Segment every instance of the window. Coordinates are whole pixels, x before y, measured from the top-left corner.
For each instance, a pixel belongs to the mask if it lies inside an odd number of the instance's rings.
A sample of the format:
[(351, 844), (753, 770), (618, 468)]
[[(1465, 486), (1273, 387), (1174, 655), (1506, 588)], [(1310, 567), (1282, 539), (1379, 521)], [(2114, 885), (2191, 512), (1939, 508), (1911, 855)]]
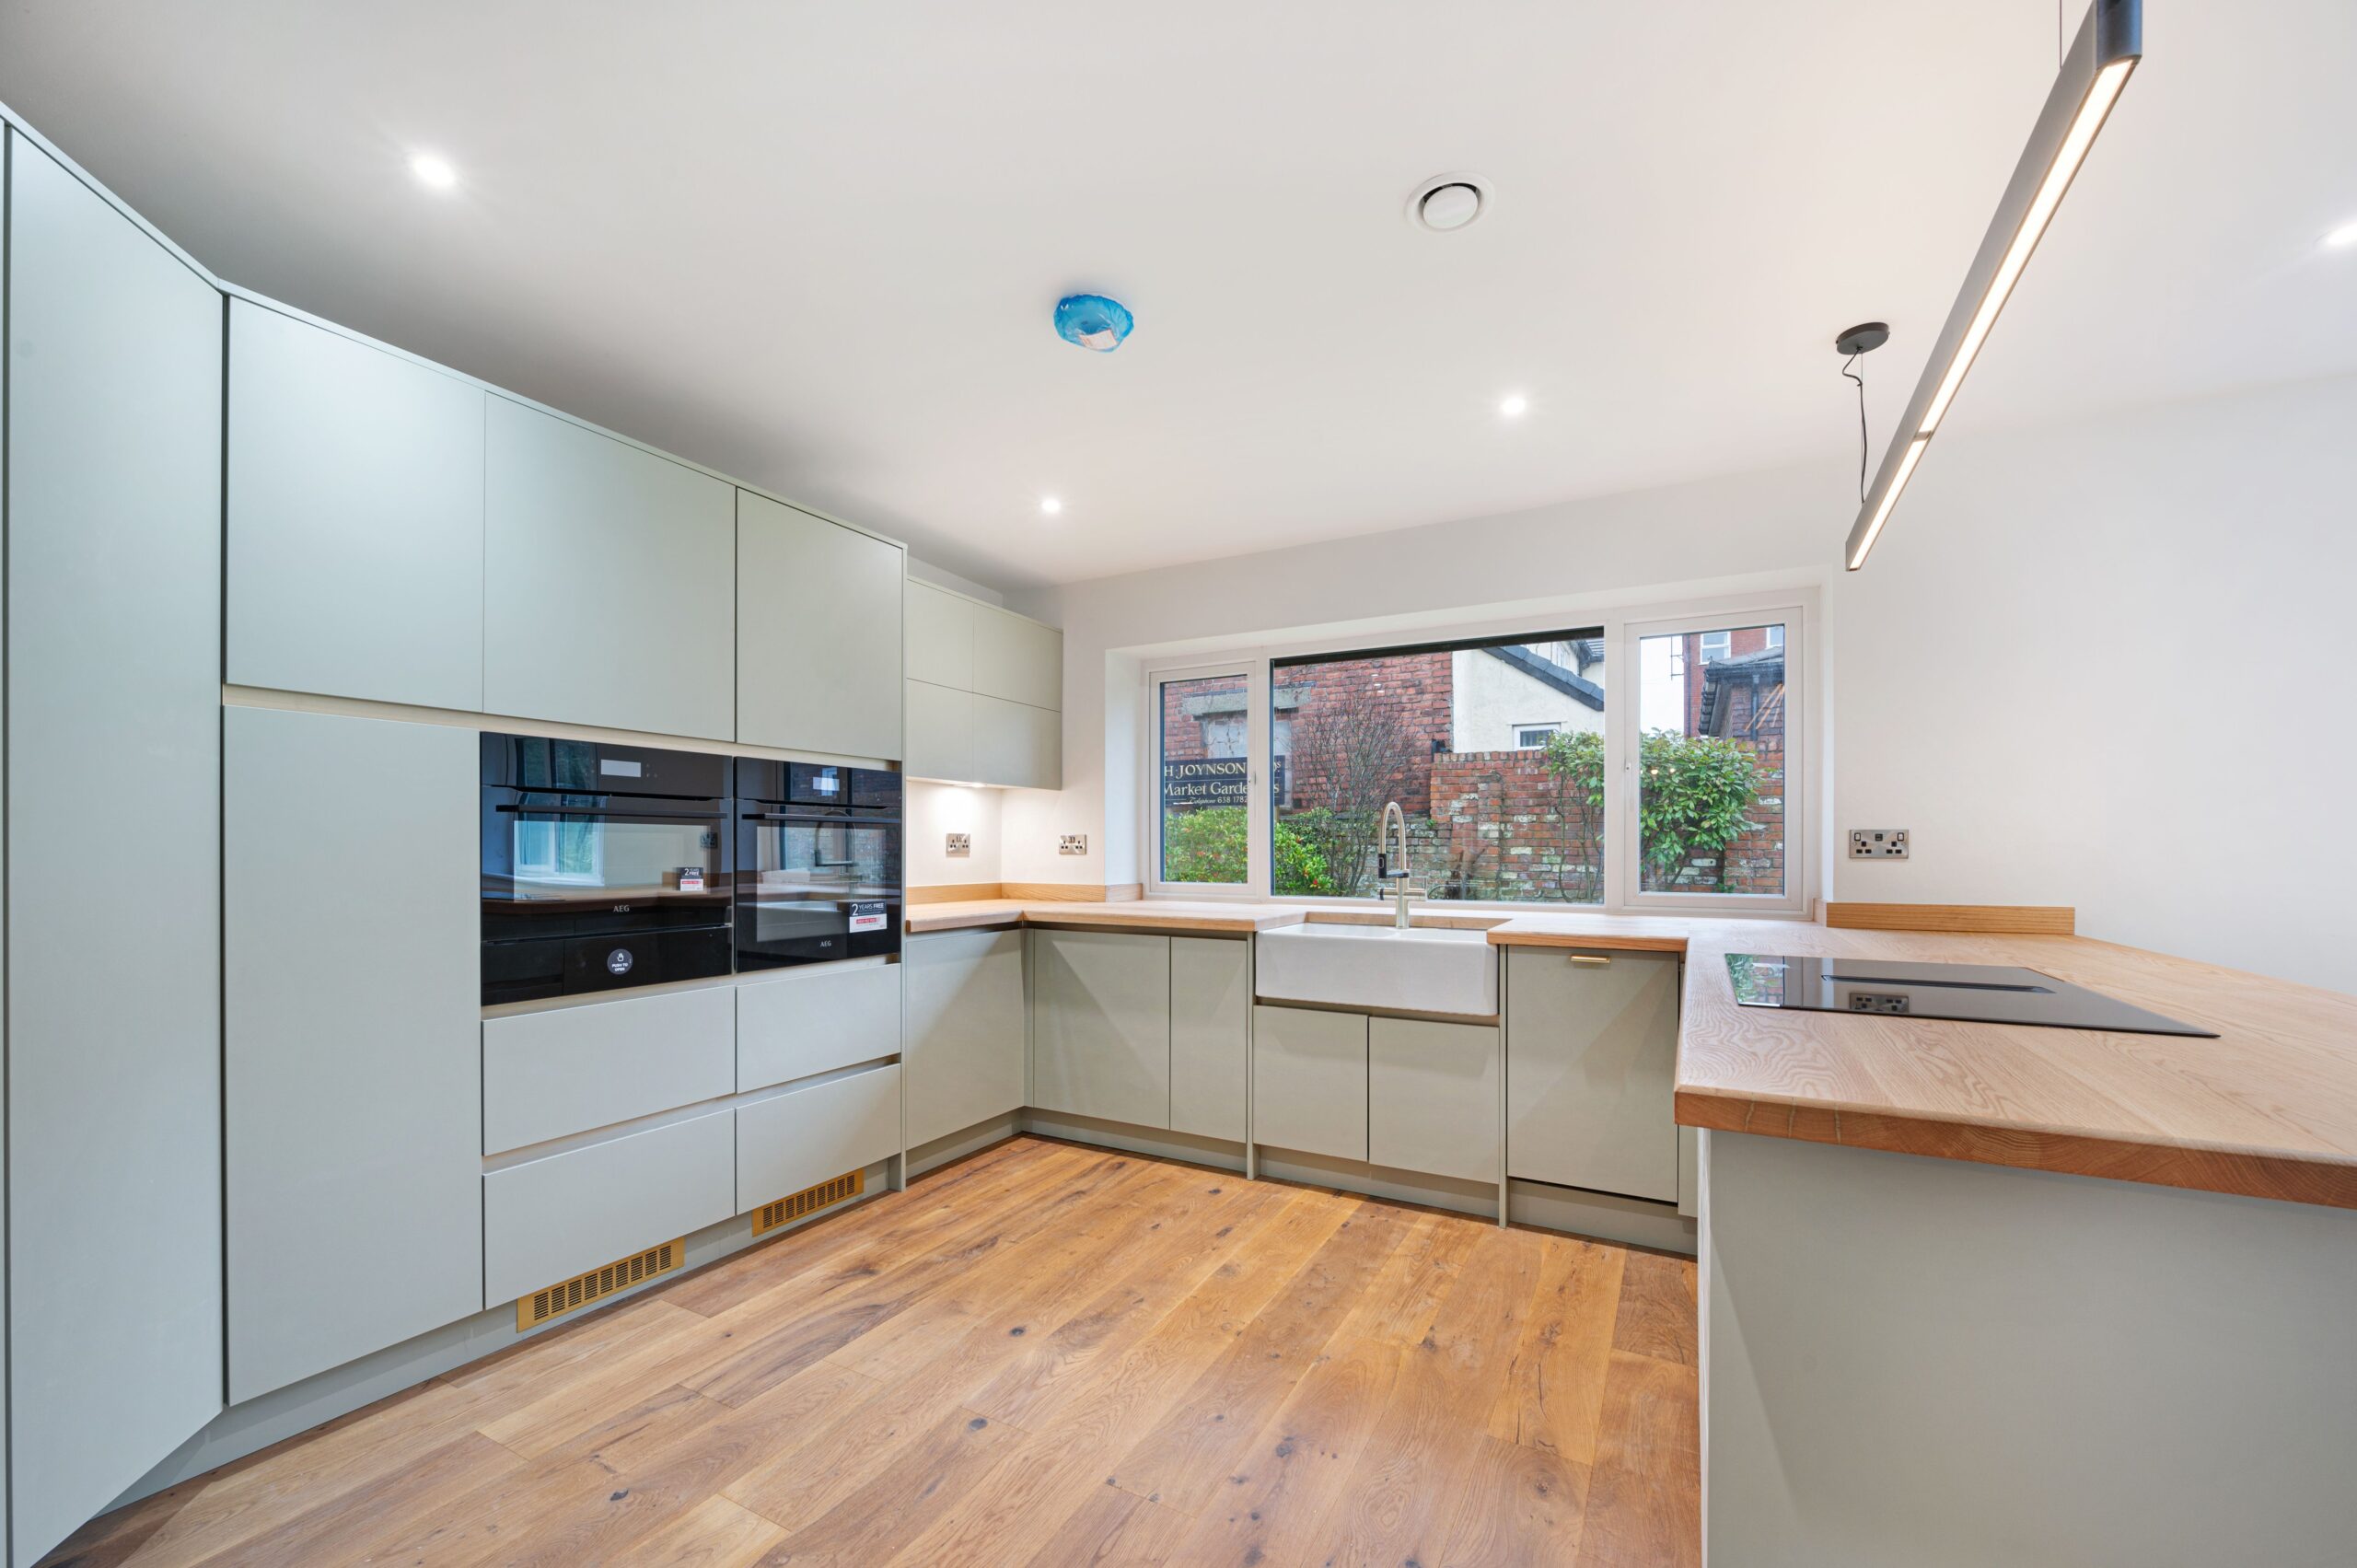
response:
[(1243, 888), (1248, 881), (1250, 768), (1248, 754), (1250, 680), (1241, 669), (1210, 675), (1162, 679), (1155, 684), (1155, 824), (1160, 882)]
[(1713, 895), (1784, 900), (1793, 892), (1786, 851), (1786, 740), (1789, 716), (1784, 623), (1777, 621), (1735, 627), (1663, 630), (1636, 637), (1639, 691), (1636, 783), (1637, 895)]
[(1377, 897), (1377, 840), (1386, 803), (1397, 801), (1407, 819), (1411, 878), (1434, 899), (1596, 904), (1604, 900), (1605, 645), (1601, 628), (1530, 637), (1458, 642), (1276, 661), (1271, 668), (1271, 755), (1269, 887), (1276, 896)]

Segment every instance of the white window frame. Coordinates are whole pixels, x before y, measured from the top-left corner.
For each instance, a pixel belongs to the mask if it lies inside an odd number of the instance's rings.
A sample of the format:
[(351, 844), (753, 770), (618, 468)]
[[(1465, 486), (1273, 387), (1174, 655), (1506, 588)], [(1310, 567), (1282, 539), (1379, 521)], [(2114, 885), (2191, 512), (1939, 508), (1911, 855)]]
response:
[[(1625, 701), (1607, 703), (1608, 792), (1607, 813), (1621, 830), (1608, 836), (1608, 875), (1612, 891), (1608, 907), (1622, 912), (1699, 912), (1798, 917), (1808, 913), (1814, 895), (1813, 825), (1816, 782), (1813, 746), (1814, 701), (1806, 656), (1811, 606), (1796, 597), (1788, 600), (1742, 602), (1652, 620), (1621, 622), (1611, 656), (1629, 672), (1621, 683)], [(1647, 890), (1642, 887), (1639, 757), (1643, 682), (1640, 645), (1645, 639), (1739, 630), (1781, 623), (1785, 667), (1783, 841), (1784, 889), (1782, 895)], [(1700, 679), (1705, 665), (1699, 658), (1686, 669), (1687, 679)]]
[[(1265, 782), (1269, 778), (1268, 665), (1265, 659), (1247, 658), (1213, 663), (1149, 668), (1145, 672), (1142, 842), (1149, 857), (1143, 882), (1152, 897), (1264, 897), (1269, 882), (1267, 824), (1270, 810)], [(1241, 678), (1246, 696), (1247, 821), (1248, 870), (1245, 883), (1172, 882), (1165, 880), (1160, 789), (1162, 768), (1162, 686), (1172, 681)]]
[[(1544, 749), (1546, 743), (1545, 738), (1563, 732), (1562, 721), (1535, 721), (1528, 723), (1516, 723), (1512, 726), (1515, 744), (1514, 750)], [(1543, 737), (1536, 746), (1525, 745), (1521, 738), (1527, 732), (1539, 733)]]
[[(1603, 854), (1603, 903), (1584, 905), (1530, 900), (1451, 900), (1446, 911), (1498, 914), (1704, 913), (1720, 918), (1805, 918), (1819, 895), (1817, 853), (1819, 758), (1813, 749), (1819, 707), (1809, 655), (1819, 598), (1812, 587), (1791, 587), (1742, 596), (1612, 609), (1592, 606), (1415, 629), (1373, 631), (1239, 648), (1218, 659), (1197, 653), (1143, 663), (1136, 810), (1146, 897), (1271, 902), (1271, 811), (1270, 795), (1273, 663), (1280, 659), (1351, 656), (1418, 643), (1526, 638), (1550, 623), (1598, 625), (1607, 653), (1605, 818)], [(1786, 661), (1785, 895), (1781, 900), (1743, 894), (1643, 892), (1638, 887), (1636, 766), (1640, 687), (1637, 640), (1668, 632), (1733, 629), (1782, 623)], [(1244, 675), (1248, 699), (1248, 884), (1167, 883), (1161, 880), (1159, 685), (1163, 680)], [(1285, 896), (1286, 906), (1364, 909), (1380, 906), (1381, 899)]]

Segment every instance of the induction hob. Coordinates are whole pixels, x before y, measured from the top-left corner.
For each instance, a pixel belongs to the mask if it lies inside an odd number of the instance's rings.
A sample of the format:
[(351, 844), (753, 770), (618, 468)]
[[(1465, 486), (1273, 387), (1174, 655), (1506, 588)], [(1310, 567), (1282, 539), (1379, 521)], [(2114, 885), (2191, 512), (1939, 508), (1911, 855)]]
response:
[(2172, 1019), (2027, 968), (1729, 953), (1727, 962), (1737, 1003), (1743, 1005), (2218, 1039), (2212, 1031)]

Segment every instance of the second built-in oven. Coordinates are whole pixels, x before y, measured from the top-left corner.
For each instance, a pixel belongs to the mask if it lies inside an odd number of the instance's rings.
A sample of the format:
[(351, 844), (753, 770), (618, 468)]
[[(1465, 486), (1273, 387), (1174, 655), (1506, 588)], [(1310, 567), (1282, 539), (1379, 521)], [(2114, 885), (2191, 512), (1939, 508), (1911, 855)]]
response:
[(722, 756), (579, 740), (484, 733), (481, 738), (482, 1002), (489, 1005), (726, 975), (731, 969), (733, 884), (727, 815), (729, 759)]
[(902, 895), (900, 778), (891, 772), (739, 757), (735, 773), (737, 965), (740, 972), (900, 952)]

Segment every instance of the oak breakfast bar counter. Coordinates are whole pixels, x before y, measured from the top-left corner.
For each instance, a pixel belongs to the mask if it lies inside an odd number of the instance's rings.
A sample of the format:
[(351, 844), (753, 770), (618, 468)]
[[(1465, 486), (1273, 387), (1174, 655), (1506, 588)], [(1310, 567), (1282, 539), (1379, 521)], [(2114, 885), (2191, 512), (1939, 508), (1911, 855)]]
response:
[[(1685, 961), (1675, 1091), (1676, 1120), (1700, 1131), (1700, 1321), (1705, 1561), (1742, 1568), (1983, 1568), (1983, 1564), (2345, 1566), (2357, 1551), (2357, 998), (2084, 937), (1837, 929), (1808, 922), (1427, 910), (1422, 918), (1483, 925), (1494, 946), (1681, 953)], [(1724, 960), (1731, 952), (2026, 967), (2216, 1033), (2210, 1039), (1739, 1006)], [(1389, 918), (1365, 912), (1208, 900), (1076, 904), (1004, 900), (913, 908), (911, 931), (1023, 923), (1254, 934), (1306, 920)]]

